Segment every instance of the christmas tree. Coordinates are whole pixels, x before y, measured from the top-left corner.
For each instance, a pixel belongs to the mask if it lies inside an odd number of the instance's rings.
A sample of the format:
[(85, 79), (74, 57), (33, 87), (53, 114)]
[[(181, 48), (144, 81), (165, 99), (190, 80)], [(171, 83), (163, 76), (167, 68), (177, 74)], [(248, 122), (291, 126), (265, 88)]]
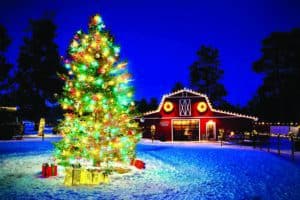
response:
[(57, 128), (64, 138), (54, 145), (56, 146), (55, 156), (59, 164), (67, 166), (77, 161), (83, 160), (88, 161), (94, 166), (111, 166), (115, 163), (125, 163), (129, 164), (131, 160), (135, 158), (135, 151), (136, 145), (141, 136), (139, 132), (138, 124), (134, 120), (135, 109), (133, 99), (133, 89), (130, 83), (130, 75), (126, 69), (127, 63), (119, 60), (120, 47), (114, 44), (114, 39), (106, 29), (100, 16), (96, 15), (90, 19), (88, 34), (78, 31), (71, 42), (68, 52), (68, 58), (64, 59), (65, 67), (68, 71), (68, 75), (60, 75), (65, 81), (64, 92), (60, 100), (62, 107), (66, 112), (63, 119)]

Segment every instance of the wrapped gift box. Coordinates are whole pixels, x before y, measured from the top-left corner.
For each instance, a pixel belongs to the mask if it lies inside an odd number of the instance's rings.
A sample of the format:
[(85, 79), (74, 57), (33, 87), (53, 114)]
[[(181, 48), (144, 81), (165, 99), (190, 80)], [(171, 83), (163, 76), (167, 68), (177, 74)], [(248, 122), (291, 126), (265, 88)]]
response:
[(68, 186), (72, 186), (73, 184), (73, 168), (65, 168), (65, 172), (64, 185)]
[(43, 163), (42, 168), (42, 177), (47, 178), (51, 176), (57, 176), (57, 165), (53, 164), (51, 164), (51, 166), (47, 163)]
[(82, 168), (80, 175), (80, 184), (85, 184), (89, 185), (92, 184), (92, 172), (91, 170), (83, 169)]
[(42, 168), (42, 177), (46, 178), (50, 176), (50, 173), (49, 175), (48, 170), (49, 166), (48, 163), (43, 163)]
[(68, 186), (77, 185), (97, 185), (101, 183), (109, 183), (109, 179), (108, 175), (104, 175), (102, 171), (93, 169), (76, 168), (70, 167), (65, 169), (65, 174), (64, 185)]
[(104, 176), (101, 172), (97, 170), (93, 170), (92, 175), (92, 184), (96, 185), (104, 182)]
[(81, 173), (82, 169), (78, 168), (73, 168), (73, 178), (72, 176), (73, 180), (73, 185), (80, 185), (80, 181)]
[(145, 163), (143, 161), (136, 159), (135, 159), (131, 161), (131, 165), (132, 165), (139, 169), (145, 169)]

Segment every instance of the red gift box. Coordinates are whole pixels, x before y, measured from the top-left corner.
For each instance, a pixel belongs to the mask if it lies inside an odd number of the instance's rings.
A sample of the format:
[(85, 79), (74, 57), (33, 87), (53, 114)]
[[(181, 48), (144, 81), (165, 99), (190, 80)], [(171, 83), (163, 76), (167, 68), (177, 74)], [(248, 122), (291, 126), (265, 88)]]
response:
[(48, 173), (48, 169), (49, 165), (46, 163), (45, 162), (42, 166), (42, 177), (46, 178), (49, 177)]
[(145, 169), (145, 163), (144, 162), (140, 160), (135, 159), (131, 161), (131, 165), (132, 165), (139, 169)]
[(47, 177), (51, 176), (52, 174), (52, 170), (50, 166), (48, 166), (47, 169)]
[(44, 163), (42, 166), (42, 177), (47, 178), (50, 176), (57, 176), (57, 165), (51, 164), (51, 166), (48, 165), (48, 163)]

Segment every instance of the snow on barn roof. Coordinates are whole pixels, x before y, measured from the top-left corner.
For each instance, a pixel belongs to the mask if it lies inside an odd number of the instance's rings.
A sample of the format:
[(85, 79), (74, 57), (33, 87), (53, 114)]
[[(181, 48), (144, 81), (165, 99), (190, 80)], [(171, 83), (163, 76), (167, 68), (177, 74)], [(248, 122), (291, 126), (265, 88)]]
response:
[(142, 115), (148, 115), (156, 113), (160, 111), (166, 98), (170, 97), (174, 95), (179, 94), (183, 92), (191, 93), (191, 94), (205, 98), (206, 101), (211, 111), (218, 113), (230, 115), (237, 117), (246, 118), (251, 119), (255, 121), (258, 121), (258, 118), (253, 116), (245, 115), (237, 113), (225, 111), (217, 109), (214, 109), (211, 104), (207, 95), (194, 91), (190, 89), (185, 88), (168, 94), (163, 95), (162, 99), (157, 109), (156, 110), (147, 112)]

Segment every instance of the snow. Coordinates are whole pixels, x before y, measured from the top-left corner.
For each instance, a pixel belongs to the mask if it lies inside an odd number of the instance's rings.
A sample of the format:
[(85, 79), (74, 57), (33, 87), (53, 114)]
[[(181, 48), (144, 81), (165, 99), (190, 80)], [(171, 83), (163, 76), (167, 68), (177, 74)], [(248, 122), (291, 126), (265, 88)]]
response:
[(0, 142), (0, 199), (273, 199), (300, 199), (300, 164), (284, 158), (275, 154), (248, 147), (241, 147), (233, 145), (221, 146), (215, 143), (168, 143), (156, 142), (152, 144), (149, 140), (144, 140), (139, 143), (136, 156), (146, 162), (146, 170), (134, 170), (127, 175), (112, 176), (110, 184), (95, 186), (81, 186), (67, 187), (63, 185), (63, 169), (59, 166), (59, 176), (45, 179), (40, 177), (42, 163), (50, 160), (53, 147), (52, 142), (60, 138), (46, 138), (42, 143), (41, 139), (27, 138), (23, 141), (6, 141)]

